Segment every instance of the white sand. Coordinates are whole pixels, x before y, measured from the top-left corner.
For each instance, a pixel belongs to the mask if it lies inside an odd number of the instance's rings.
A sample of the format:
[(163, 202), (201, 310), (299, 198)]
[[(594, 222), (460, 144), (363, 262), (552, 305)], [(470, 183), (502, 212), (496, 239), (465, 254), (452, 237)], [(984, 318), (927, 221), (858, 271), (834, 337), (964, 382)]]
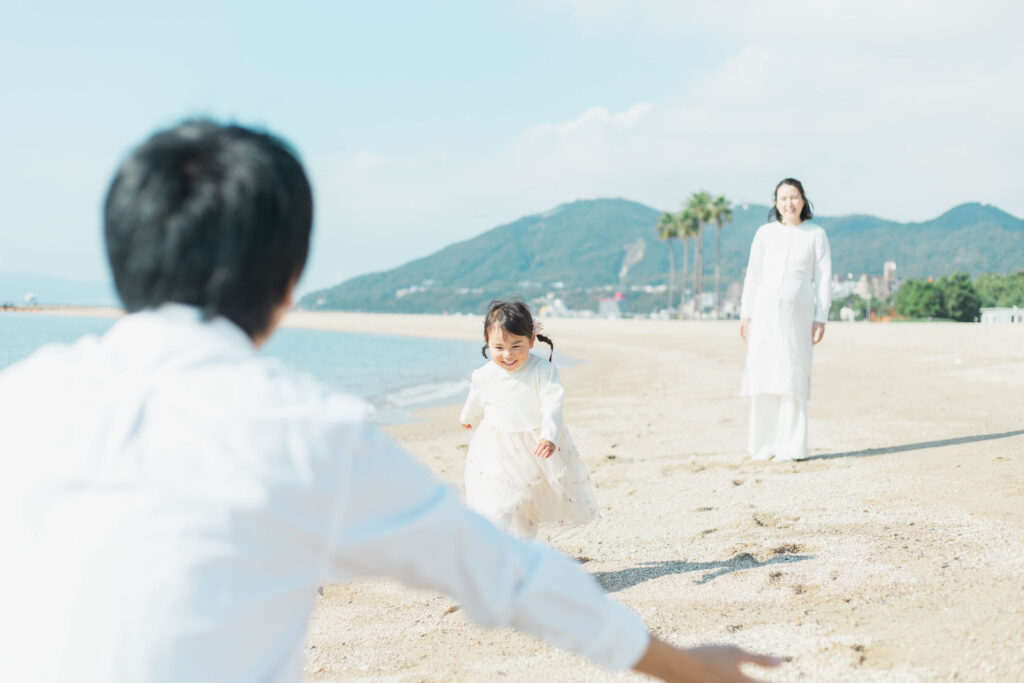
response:
[[(1024, 681), (1024, 326), (932, 324), (831, 324), (816, 354), (810, 417), (811, 460), (801, 463), (751, 462), (744, 453), (748, 402), (737, 395), (744, 350), (733, 323), (552, 320), (544, 322), (559, 349), (585, 362), (564, 371), (568, 417), (597, 487), (606, 520), (556, 544), (568, 553), (593, 558), (585, 566), (615, 597), (641, 614), (657, 633), (681, 645), (722, 641), (792, 659), (768, 680), (897, 681)], [(373, 580), (326, 587), (311, 624), (306, 661), (307, 680), (470, 681), (559, 681), (644, 680), (636, 674), (610, 675), (578, 657), (550, 649), (526, 635), (471, 626), (448, 597), (403, 588), (391, 581)], [(457, 425), (458, 406), (426, 410), (420, 422), (388, 429), (441, 478), (460, 488), (468, 436)], [(475, 339), (481, 335), (479, 318), (299, 313), (290, 316), (287, 325)]]
[[(813, 400), (809, 403), (811, 460), (800, 463), (752, 462), (744, 452), (748, 403), (737, 395), (744, 350), (734, 323), (572, 320), (544, 321), (559, 349), (585, 362), (562, 372), (567, 394), (566, 414), (597, 487), (606, 520), (556, 543), (569, 554), (593, 558), (585, 566), (617, 598), (641, 614), (658, 634), (681, 645), (723, 641), (792, 659), (764, 678), (775, 681), (1024, 681), (1024, 326), (933, 324), (830, 324), (815, 357)], [(305, 660), (308, 681), (568, 681), (645, 680), (636, 674), (614, 675), (513, 631), (492, 631), (469, 625), (451, 599), (377, 579), (326, 588), (311, 625)], [(417, 423), (388, 430), (441, 478), (460, 488), (468, 435), (457, 426), (458, 405), (425, 411)], [(480, 318), (292, 312), (286, 325), (476, 340), (481, 337)]]

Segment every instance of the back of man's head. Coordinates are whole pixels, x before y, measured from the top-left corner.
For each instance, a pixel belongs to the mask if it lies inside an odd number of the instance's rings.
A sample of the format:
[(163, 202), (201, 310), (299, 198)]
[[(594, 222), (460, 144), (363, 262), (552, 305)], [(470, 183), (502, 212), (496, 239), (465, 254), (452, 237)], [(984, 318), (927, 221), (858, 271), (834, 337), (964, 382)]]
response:
[(264, 133), (205, 120), (193, 120), (153, 135), (130, 155), (117, 172), (106, 197), (104, 215), (106, 248), (118, 294), (129, 313), (173, 302), (200, 307), (205, 318), (225, 316), (255, 338), (269, 329), (273, 314), (303, 270), (308, 251), (313, 211), (311, 188), (298, 158), (284, 141)]

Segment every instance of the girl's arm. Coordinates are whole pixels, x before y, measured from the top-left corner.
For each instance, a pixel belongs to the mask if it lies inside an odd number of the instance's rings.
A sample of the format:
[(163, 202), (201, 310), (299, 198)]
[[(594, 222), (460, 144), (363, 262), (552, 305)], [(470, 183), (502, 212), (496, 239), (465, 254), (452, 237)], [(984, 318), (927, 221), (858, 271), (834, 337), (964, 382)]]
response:
[(469, 429), (476, 423), (483, 414), (483, 406), (477, 373), (475, 371), (471, 378), (471, 384), (470, 391), (460, 415), (460, 423), (464, 428)]
[(557, 369), (553, 363), (548, 362), (540, 364), (541, 369), (538, 381), (538, 390), (541, 407), (541, 424), (540, 439), (548, 441), (553, 445), (557, 444), (563, 425), (563, 390)]

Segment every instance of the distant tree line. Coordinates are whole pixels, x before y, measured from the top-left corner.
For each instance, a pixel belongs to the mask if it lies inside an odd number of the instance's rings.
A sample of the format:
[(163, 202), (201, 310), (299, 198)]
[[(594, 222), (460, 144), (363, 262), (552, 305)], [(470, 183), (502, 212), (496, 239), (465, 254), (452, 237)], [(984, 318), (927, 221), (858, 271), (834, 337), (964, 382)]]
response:
[(981, 307), (1024, 307), (1024, 270), (1010, 275), (1002, 275), (992, 273), (981, 275), (972, 282), (967, 272), (960, 272), (940, 278), (936, 281), (911, 279), (903, 283), (895, 295), (894, 304), (898, 314), (909, 319), (936, 318), (967, 322), (978, 320)]
[(970, 322), (980, 319), (980, 309), (986, 307), (1024, 307), (1024, 270), (1006, 275), (990, 273), (979, 276), (972, 281), (967, 273), (961, 272), (942, 277), (935, 281), (928, 279), (911, 279), (904, 282), (894, 295), (886, 299), (873, 298), (870, 302), (855, 294), (833, 301), (829, 316), (831, 320), (839, 320), (841, 308), (853, 309), (856, 319), (864, 319), (873, 311), (893, 311), (902, 318), (915, 319), (948, 320)]
[(974, 285), (981, 297), (983, 307), (1011, 307), (1015, 306), (1024, 308), (1024, 269), (1013, 274), (1001, 275), (992, 273), (984, 274), (975, 279)]

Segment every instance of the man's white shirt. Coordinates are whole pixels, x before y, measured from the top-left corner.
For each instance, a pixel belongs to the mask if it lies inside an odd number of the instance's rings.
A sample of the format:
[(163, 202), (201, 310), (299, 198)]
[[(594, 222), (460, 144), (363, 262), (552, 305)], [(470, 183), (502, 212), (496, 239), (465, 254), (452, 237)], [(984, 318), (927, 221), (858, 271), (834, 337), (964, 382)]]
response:
[(576, 563), (541, 545), (516, 541), (461, 505), (457, 495), (367, 423), (368, 406), (256, 353), (247, 335), (225, 319), (202, 322), (195, 308), (166, 304), (162, 309), (124, 316), (101, 338), (87, 337), (70, 346), (48, 346), (0, 374), (0, 546), (4, 550), (0, 616), (4, 649), (0, 669), (8, 680), (145, 681), (299, 681), (303, 644), (318, 584), (378, 574), (455, 596), (473, 621), (492, 626), (511, 625), (616, 670), (634, 665), (650, 639), (640, 618), (608, 597)]

